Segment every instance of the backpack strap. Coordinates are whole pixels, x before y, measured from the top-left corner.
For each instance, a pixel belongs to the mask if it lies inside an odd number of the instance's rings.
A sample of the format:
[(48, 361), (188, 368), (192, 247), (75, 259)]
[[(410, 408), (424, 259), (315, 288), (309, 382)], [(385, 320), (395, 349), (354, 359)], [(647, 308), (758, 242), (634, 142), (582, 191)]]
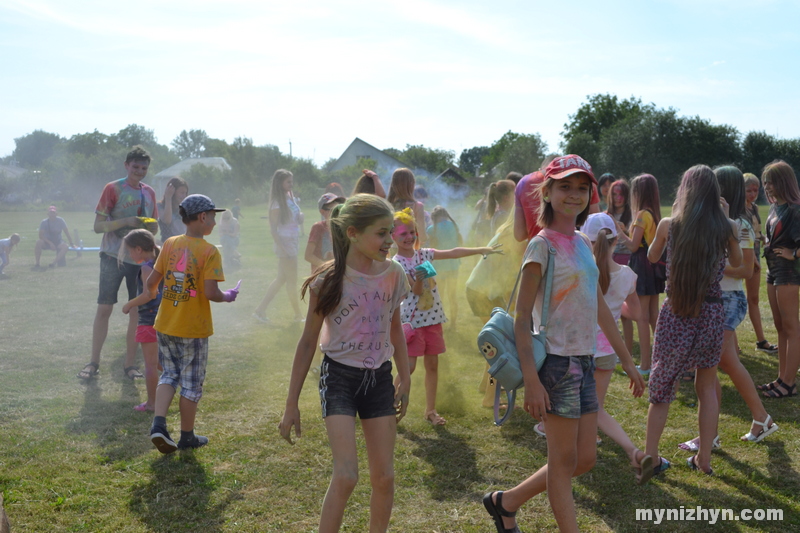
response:
[[(554, 257), (556, 250), (543, 235), (538, 234), (531, 240), (539, 238), (544, 241), (547, 246), (548, 254), (548, 258), (546, 272), (544, 280), (545, 288), (540, 328), (540, 334), (545, 335), (546, 325), (548, 314), (551, 295), (553, 270), (554, 268)], [(523, 263), (520, 269), (506, 309), (507, 312), (510, 308), (519, 283), (524, 265)]]

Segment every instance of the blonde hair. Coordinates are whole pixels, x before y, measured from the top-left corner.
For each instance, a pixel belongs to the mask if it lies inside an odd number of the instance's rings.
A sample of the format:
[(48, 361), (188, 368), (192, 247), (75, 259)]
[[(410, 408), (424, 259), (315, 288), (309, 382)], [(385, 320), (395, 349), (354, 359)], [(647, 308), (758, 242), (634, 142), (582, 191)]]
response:
[(271, 185), (269, 203), (269, 209), (271, 209), (274, 202), (278, 203), (280, 214), (280, 223), (286, 223), (290, 221), (291, 213), (286, 198), (286, 193), (283, 189), (283, 183), (288, 179), (293, 177), (293, 173), (285, 169), (277, 169), (273, 175)]
[(347, 229), (352, 226), (357, 232), (361, 232), (381, 218), (393, 217), (393, 211), (390, 205), (383, 199), (377, 196), (369, 194), (358, 194), (347, 199), (345, 203), (335, 206), (332, 211), (330, 219), (331, 239), (334, 258), (318, 267), (314, 272), (302, 285), (301, 294), (303, 298), (311, 285), (318, 277), (322, 276), (323, 280), (319, 288), (317, 305), (314, 312), (324, 317), (335, 311), (341, 299), (346, 268), (346, 260), (350, 246), (350, 240), (347, 235)]
[(394, 220), (395, 224), (399, 223), (414, 228), (414, 233), (417, 238), (414, 243), (414, 249), (416, 250), (420, 249), (421, 243), (420, 244), (419, 233), (413, 211), (411, 208), (405, 208), (394, 213)]

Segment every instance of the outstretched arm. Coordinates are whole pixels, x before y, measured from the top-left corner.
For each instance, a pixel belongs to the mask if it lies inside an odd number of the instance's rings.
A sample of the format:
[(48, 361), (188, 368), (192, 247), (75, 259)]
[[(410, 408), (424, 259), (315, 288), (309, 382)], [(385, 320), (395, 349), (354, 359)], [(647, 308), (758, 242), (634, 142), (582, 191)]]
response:
[(479, 247), (473, 248), (461, 247), (448, 250), (433, 250), (433, 256), (434, 260), (447, 259), (453, 259), (482, 254), (482, 255), (487, 256), (493, 254), (503, 254), (502, 244), (496, 244), (490, 247)]

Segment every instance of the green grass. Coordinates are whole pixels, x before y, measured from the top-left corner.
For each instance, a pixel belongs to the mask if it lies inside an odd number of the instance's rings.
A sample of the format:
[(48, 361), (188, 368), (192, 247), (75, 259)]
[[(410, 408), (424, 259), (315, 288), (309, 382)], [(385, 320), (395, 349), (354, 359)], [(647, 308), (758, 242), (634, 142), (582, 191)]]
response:
[[(144, 383), (127, 381), (122, 374), (126, 318), (116, 306), (101, 363), (101, 377), (87, 386), (74, 377), (88, 359), (97, 291), (98, 261), (95, 253), (69, 257), (68, 266), (42, 273), (30, 272), (40, 212), (0, 212), (0, 236), (19, 231), (24, 237), (0, 285), (0, 485), (14, 531), (214, 532), (231, 531), (314, 531), (332, 467), (314, 380), (307, 380), (301, 399), (304, 435), (294, 447), (281, 440), (276, 428), (283, 409), (295, 344), (301, 332), (282, 293), (269, 313), (280, 327), (268, 328), (250, 317), (276, 271), (263, 206), (246, 208), (241, 230), (244, 270), (229, 277), (225, 289), (243, 277), (242, 292), (235, 304), (213, 304), (216, 334), (212, 337), (205, 394), (197, 416), (197, 431), (211, 438), (210, 445), (194, 454), (161, 456), (147, 439), (150, 417), (131, 409), (145, 398)], [(737, 440), (749, 429), (750, 413), (727, 377), (723, 375), (723, 406), (719, 424), (723, 448), (712, 456), (716, 477), (709, 478), (690, 471), (677, 444), (696, 435), (696, 398), (691, 386), (683, 384), (672, 408), (660, 451), (675, 465), (666, 475), (639, 489), (623, 451), (608, 439), (599, 447), (597, 467), (572, 483), (582, 531), (698, 531), (780, 531), (800, 526), (800, 477), (796, 464), (800, 442), (797, 400), (766, 401), (767, 408), (782, 429), (758, 446)], [(396, 498), (391, 530), (405, 532), (486, 532), (494, 529), (479, 500), (487, 490), (509, 488), (546, 463), (546, 444), (533, 433), (534, 420), (519, 410), (503, 428), (493, 427), (490, 410), (482, 407), (478, 384), (485, 365), (474, 343), (481, 324), (462, 300), (459, 330), (445, 334), (449, 352), (440, 358), (440, 411), (450, 423), (435, 429), (422, 419), (424, 399), (422, 366), (414, 376), (409, 415), (400, 425), (396, 451)], [(735, 509), (782, 508), (783, 523), (731, 522), (709, 525), (690, 522), (671, 522), (656, 526), (635, 520), (635, 508), (676, 508), (680, 506)], [(606, 406), (639, 445), (643, 446), (647, 400), (630, 397), (625, 376), (615, 373)], [(758, 384), (775, 378), (778, 358), (753, 351), (755, 340), (747, 320), (739, 330), (744, 362)], [(364, 449), (360, 442), (362, 478), (347, 507), (343, 531), (367, 531), (369, 487)], [(526, 531), (555, 530), (546, 495), (539, 495), (519, 512), (520, 526)], [(72, 229), (77, 226), (87, 246), (99, 244), (99, 237), (91, 232), (92, 213), (62, 213)], [(769, 339), (777, 341), (764, 290), (760, 307)], [(169, 413), (170, 428), (178, 427), (176, 406)]]

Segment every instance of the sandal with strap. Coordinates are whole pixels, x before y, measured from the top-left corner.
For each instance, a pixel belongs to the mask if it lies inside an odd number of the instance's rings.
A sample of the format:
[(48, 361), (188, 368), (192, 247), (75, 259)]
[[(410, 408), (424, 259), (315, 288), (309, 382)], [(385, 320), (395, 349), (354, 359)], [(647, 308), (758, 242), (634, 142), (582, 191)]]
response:
[[(699, 437), (695, 438), (677, 445), (682, 450), (693, 452), (695, 453), (699, 451)], [(721, 448), (720, 438), (718, 434), (712, 442), (712, 449), (716, 449)]]
[(762, 392), (762, 396), (766, 398), (772, 398), (777, 399), (791, 397), (797, 395), (797, 384), (788, 385), (782, 381), (772, 389)]
[(756, 342), (756, 348), (761, 351), (767, 353), (773, 354), (778, 352), (778, 346), (774, 344), (769, 343), (766, 339)]
[(636, 476), (636, 481), (638, 485), (641, 485), (647, 483), (654, 473), (652, 456), (646, 454), (637, 448), (634, 452), (634, 461), (638, 452), (642, 452), (644, 454), (642, 458), (634, 467), (637, 471)]
[(124, 368), (124, 373), (128, 379), (132, 380), (144, 378), (144, 375), (140, 371), (139, 366), (132, 366)]
[[(517, 513), (507, 511), (502, 505), (502, 499), (503, 491), (498, 491), (496, 492), (490, 492), (484, 495), (483, 500), (484, 507), (493, 519), (498, 533), (520, 533), (519, 529), (516, 525), (512, 528), (505, 528), (501, 517), (514, 518)], [(496, 501), (492, 501), (492, 494), (496, 494)]]
[(756, 388), (761, 391), (767, 391), (775, 389), (776, 387), (784, 384), (780, 377), (774, 381), (757, 386)]
[(435, 409), (430, 411), (426, 412), (424, 417), (431, 425), (436, 426), (442, 426), (446, 425), (446, 421)]
[(687, 465), (693, 470), (702, 472), (710, 477), (714, 474), (713, 469), (709, 469), (709, 471), (704, 471), (697, 465), (696, 460), (696, 455), (687, 458)]
[(77, 373), (77, 377), (81, 379), (86, 380), (93, 378), (99, 375), (99, 363), (89, 362), (84, 367), (81, 371)]
[(751, 431), (741, 437), (741, 440), (747, 442), (753, 442), (757, 443), (762, 441), (765, 438), (775, 432), (779, 429), (778, 425), (772, 421), (771, 416), (768, 414), (764, 422), (760, 422), (754, 419), (752, 424), (758, 425), (762, 427), (758, 434), (754, 435)]

